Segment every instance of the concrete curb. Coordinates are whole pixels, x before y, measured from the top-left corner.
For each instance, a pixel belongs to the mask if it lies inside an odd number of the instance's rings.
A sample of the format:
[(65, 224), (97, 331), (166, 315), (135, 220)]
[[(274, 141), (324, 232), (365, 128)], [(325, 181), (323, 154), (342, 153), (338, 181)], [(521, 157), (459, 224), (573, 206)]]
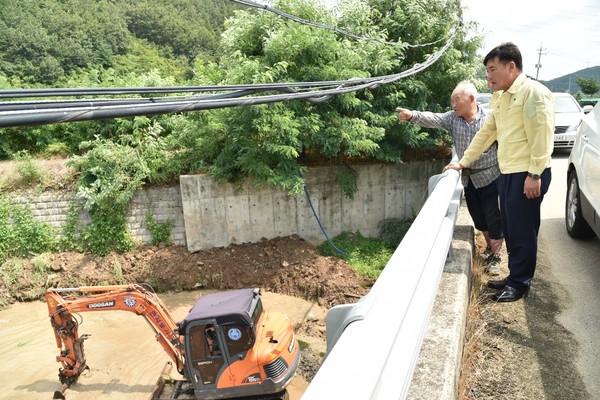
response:
[(474, 250), (474, 226), (464, 203), (462, 201), (455, 227), (451, 253), (452, 257), (451, 261), (447, 262), (442, 275), (438, 292), (424, 339), (407, 398), (413, 400), (449, 400), (458, 398), (458, 384), (462, 367), (463, 344), (471, 286), (471, 274)]

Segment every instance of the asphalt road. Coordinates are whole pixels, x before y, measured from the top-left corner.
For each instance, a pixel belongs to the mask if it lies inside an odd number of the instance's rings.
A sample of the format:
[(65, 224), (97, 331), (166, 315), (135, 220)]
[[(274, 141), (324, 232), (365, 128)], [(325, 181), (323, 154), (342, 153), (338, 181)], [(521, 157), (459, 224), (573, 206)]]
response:
[(548, 270), (539, 272), (553, 286), (566, 293), (566, 301), (561, 302), (558, 320), (573, 336), (578, 345), (578, 351), (574, 363), (584, 382), (591, 399), (600, 399), (600, 253), (600, 240), (596, 238), (589, 240), (576, 240), (567, 235), (565, 224), (566, 175), (568, 152), (563, 151), (553, 153), (552, 168), (552, 182), (542, 204), (542, 221), (539, 240), (539, 251), (547, 254), (550, 260)]

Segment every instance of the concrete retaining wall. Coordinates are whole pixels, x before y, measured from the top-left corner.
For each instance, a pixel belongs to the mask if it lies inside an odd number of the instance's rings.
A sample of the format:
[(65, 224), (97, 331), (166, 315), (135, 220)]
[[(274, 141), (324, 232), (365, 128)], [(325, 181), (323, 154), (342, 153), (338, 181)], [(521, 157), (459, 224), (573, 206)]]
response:
[[(128, 228), (133, 240), (146, 244), (152, 241), (151, 233), (147, 230), (146, 213), (149, 209), (155, 221), (172, 223), (171, 238), (174, 244), (186, 246), (190, 252), (237, 243), (255, 242), (263, 238), (268, 239), (296, 234), (314, 244), (321, 243), (325, 238), (305, 195), (290, 196), (283, 190), (264, 185), (258, 187), (248, 182), (239, 190), (233, 184), (215, 184), (210, 177), (202, 175), (181, 176), (179, 185), (146, 189), (138, 192), (134, 197), (127, 211)], [(306, 177), (307, 187), (313, 207), (330, 238), (346, 230), (357, 231), (369, 236), (378, 236), (378, 222), (390, 218), (408, 219), (415, 216), (426, 199), (428, 177), (441, 171), (445, 161), (425, 161), (390, 165), (361, 165), (351, 166), (357, 175), (357, 191), (352, 199), (345, 196), (336, 180), (339, 167), (310, 167)], [(9, 201), (16, 204), (26, 204), (31, 207), (35, 218), (48, 223), (61, 232), (71, 206), (81, 206), (81, 200), (72, 193), (45, 193), (8, 196)], [(85, 224), (90, 217), (83, 212), (80, 217)]]
[[(156, 222), (165, 222), (169, 221), (172, 225), (171, 232), (171, 238), (174, 244), (186, 246), (184, 222), (179, 185), (167, 187), (152, 188), (140, 191), (135, 195), (130, 204), (127, 211), (128, 228), (133, 240), (146, 244), (151, 243), (152, 237), (146, 223), (146, 213), (149, 209)], [(73, 193), (46, 193), (42, 194), (29, 194), (13, 196), (8, 196), (8, 200), (13, 204), (30, 205), (34, 219), (50, 224), (60, 233), (67, 220), (69, 211), (73, 205), (80, 209), (83, 202)], [(89, 216), (86, 212), (82, 212), (79, 217), (84, 225), (89, 222)]]
[[(271, 238), (296, 234), (314, 244), (321, 243), (325, 238), (305, 195), (290, 196), (282, 190), (268, 186), (256, 186), (249, 183), (239, 186), (228, 184), (215, 184), (207, 175), (180, 176), (181, 194), (188, 250), (195, 251), (215, 247), (226, 246), (232, 243), (255, 242), (263, 238)], [(352, 199), (345, 196), (335, 178), (340, 168), (326, 167), (310, 168), (305, 178), (312, 205), (330, 238), (346, 230), (359, 231), (366, 236), (378, 236), (378, 223), (385, 219), (394, 218), (407, 219), (417, 214), (427, 196), (427, 181), (430, 176), (440, 172), (445, 162), (441, 161), (428, 161), (390, 165), (356, 165), (351, 167), (356, 173), (358, 190)]]

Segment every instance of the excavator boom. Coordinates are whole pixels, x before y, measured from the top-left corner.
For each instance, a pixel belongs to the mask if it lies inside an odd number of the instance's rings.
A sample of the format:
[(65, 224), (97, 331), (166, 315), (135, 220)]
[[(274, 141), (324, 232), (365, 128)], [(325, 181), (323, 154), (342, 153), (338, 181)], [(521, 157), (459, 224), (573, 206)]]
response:
[(151, 291), (141, 285), (131, 284), (129, 285), (85, 286), (73, 288), (52, 288), (47, 290), (45, 297), (49, 312), (50, 320), (60, 354), (56, 360), (62, 364), (59, 370), (59, 379), (63, 385), (62, 392), (78, 379), (79, 375), (88, 368), (85, 357), (84, 348), (84, 342), (90, 335), (79, 335), (79, 324), (76, 314), (83, 312), (108, 311), (117, 310), (131, 312), (144, 317), (155, 331), (156, 339), (171, 358), (179, 371), (183, 371), (185, 360), (184, 347), (179, 335), (175, 333), (178, 327), (163, 302)]

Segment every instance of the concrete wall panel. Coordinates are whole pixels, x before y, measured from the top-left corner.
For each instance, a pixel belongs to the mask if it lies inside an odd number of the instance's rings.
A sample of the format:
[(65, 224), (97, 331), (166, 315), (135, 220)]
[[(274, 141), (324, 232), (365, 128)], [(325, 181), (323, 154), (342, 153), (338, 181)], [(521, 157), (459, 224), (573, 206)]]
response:
[[(181, 192), (188, 250), (195, 251), (217, 246), (226, 246), (231, 243), (255, 242), (261, 239), (296, 234), (314, 244), (318, 244), (326, 239), (305, 195), (290, 196), (281, 189), (247, 183), (235, 187), (230, 184), (215, 184), (207, 176), (180, 176)], [(331, 238), (345, 230), (358, 231), (367, 236), (378, 236), (378, 223), (385, 218), (407, 219), (416, 215), (427, 197), (427, 183), (430, 176), (439, 172), (445, 164), (443, 160), (389, 165), (376, 164), (351, 166), (357, 175), (357, 191), (352, 199), (345, 196), (335, 178), (340, 167), (318, 167), (309, 169), (306, 176), (306, 183), (312, 204), (325, 231)], [(203, 223), (202, 229), (198, 229), (197, 223)]]

